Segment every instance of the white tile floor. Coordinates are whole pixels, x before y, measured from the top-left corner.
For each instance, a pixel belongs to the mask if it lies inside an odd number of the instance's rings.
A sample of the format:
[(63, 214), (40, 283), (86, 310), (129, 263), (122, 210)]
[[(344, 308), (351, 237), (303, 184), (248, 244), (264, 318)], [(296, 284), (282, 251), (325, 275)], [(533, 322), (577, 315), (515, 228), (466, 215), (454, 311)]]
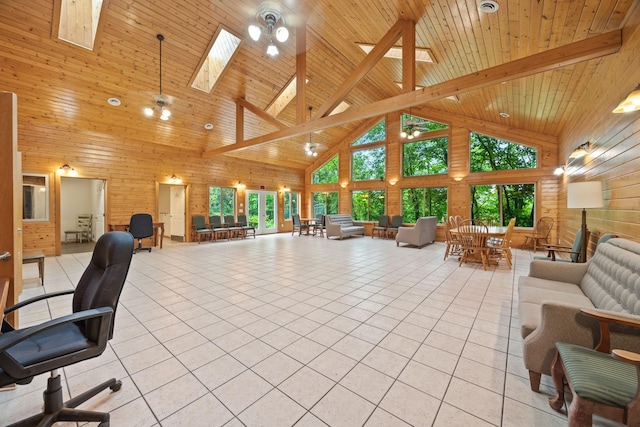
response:
[[(166, 244), (163, 250), (135, 254), (118, 310), (113, 341), (102, 356), (64, 369), (66, 395), (74, 395), (112, 376), (124, 381), (119, 393), (103, 392), (84, 407), (111, 412), (112, 426), (439, 426), (566, 426), (566, 417), (551, 410), (546, 400), (552, 393), (550, 377), (543, 377), (542, 393), (532, 393), (522, 361), (516, 305), (517, 277), (527, 273), (531, 252), (516, 250), (513, 271), (503, 263), (486, 271), (472, 262), (459, 268), (456, 259), (442, 260), (445, 245), (438, 243), (421, 248), (397, 248), (394, 241), (368, 237), (339, 240), (283, 234), (225, 242), (194, 244)], [(27, 385), (0, 394), (0, 426), (40, 411), (46, 374)], [(71, 254), (46, 259), (46, 292), (69, 288), (77, 282), (91, 254)], [(70, 299), (58, 299), (21, 312), (22, 327), (70, 312)], [(38, 275), (25, 267), (25, 299), (43, 291), (32, 278)]]

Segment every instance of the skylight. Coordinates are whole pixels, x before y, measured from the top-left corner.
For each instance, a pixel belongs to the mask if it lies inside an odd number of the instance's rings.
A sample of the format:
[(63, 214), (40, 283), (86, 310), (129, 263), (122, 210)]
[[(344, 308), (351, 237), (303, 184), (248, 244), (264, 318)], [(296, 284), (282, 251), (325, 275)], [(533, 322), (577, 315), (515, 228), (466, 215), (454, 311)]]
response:
[(191, 86), (191, 87), (210, 94), (211, 91), (235, 53), (241, 41), (241, 39), (222, 28), (218, 32), (210, 49), (206, 56), (202, 61), (202, 65), (194, 77)]
[[(417, 62), (437, 63), (436, 62), (429, 48), (417, 47), (415, 49), (415, 57)], [(393, 46), (383, 56), (396, 59), (402, 59), (402, 46)], [(376, 45), (371, 44), (361, 43), (357, 43), (360, 48), (367, 54), (371, 52)]]
[[(296, 83), (298, 78), (295, 75), (289, 82), (274, 99), (265, 111), (273, 117), (277, 117), (284, 109), (295, 97), (297, 93)], [(305, 78), (305, 83), (308, 83), (309, 79)]]
[(74, 0), (57, 0), (56, 5), (59, 9), (58, 38), (93, 51), (95, 40), (101, 13), (103, 0), (86, 0), (82, 1)]
[[(458, 96), (454, 95), (453, 95), (443, 98), (446, 99), (455, 101), (459, 101), (459, 100)], [(416, 90), (424, 89), (424, 86), (416, 85), (415, 87), (415, 91)], [(397, 82), (396, 80), (396, 84), (401, 90), (403, 86), (401, 82)]]
[(332, 115), (340, 113), (344, 111), (349, 108), (351, 104), (348, 103), (344, 101), (342, 101), (338, 106), (331, 111), (329, 115)]

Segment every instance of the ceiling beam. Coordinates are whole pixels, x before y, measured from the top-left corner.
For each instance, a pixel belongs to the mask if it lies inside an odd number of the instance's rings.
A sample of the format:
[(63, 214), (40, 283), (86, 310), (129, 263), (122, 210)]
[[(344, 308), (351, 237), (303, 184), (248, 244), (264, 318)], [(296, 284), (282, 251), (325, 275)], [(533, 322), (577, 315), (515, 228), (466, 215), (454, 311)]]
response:
[(257, 137), (238, 143), (224, 146), (203, 152), (201, 157), (208, 158), (224, 153), (301, 135), (311, 132), (381, 115), (427, 103), (436, 100), (508, 81), (558, 69), (567, 66), (618, 52), (622, 44), (622, 30), (616, 30), (535, 54), (437, 84), (358, 107), (352, 107), (341, 113), (325, 117), (318, 117), (306, 123)]
[(239, 98), (235, 100), (236, 104), (250, 111), (263, 120), (273, 125), (279, 129), (287, 129), (289, 125), (287, 125), (276, 118), (267, 113), (255, 105), (243, 98)]
[[(398, 20), (389, 30), (343, 83), (327, 100), (318, 110), (316, 117), (327, 117), (331, 111), (336, 108), (351, 90), (360, 82), (398, 40), (404, 34), (415, 33), (415, 22), (408, 20)], [(412, 86), (411, 90), (415, 89)]]

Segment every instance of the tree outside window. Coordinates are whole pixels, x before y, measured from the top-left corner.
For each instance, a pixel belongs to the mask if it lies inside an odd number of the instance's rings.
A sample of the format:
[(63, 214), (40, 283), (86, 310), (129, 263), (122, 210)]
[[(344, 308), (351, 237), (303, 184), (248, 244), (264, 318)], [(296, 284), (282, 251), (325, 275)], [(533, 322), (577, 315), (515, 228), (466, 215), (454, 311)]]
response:
[(448, 170), (448, 137), (438, 137), (403, 144), (403, 173), (405, 177), (441, 174), (446, 174)]
[(339, 178), (338, 174), (339, 158), (338, 154), (322, 166), (312, 173), (312, 184), (320, 184), (337, 183)]
[(505, 226), (511, 218), (516, 218), (515, 226), (522, 227), (533, 227), (534, 222), (535, 190), (535, 184), (531, 183), (525, 184), (492, 184), (471, 186), (471, 213), (473, 218), (485, 217), (488, 216), (496, 219), (499, 224)]
[(217, 215), (222, 217), (225, 215), (235, 215), (235, 207), (236, 191), (234, 188), (214, 187), (209, 187), (209, 216), (213, 216)]
[(291, 220), (291, 215), (299, 213), (299, 193), (295, 192), (284, 192), (284, 216), (285, 220)]
[(314, 208), (313, 209), (314, 217), (319, 214), (338, 214), (338, 192), (312, 192), (313, 204)]
[(361, 191), (352, 191), (352, 216), (354, 220), (363, 221), (377, 221), (380, 215), (383, 215), (385, 211), (385, 192), (381, 190), (363, 190)]
[(377, 180), (384, 179), (385, 175), (386, 161), (386, 147), (378, 147), (375, 148), (359, 150), (352, 152), (352, 180), (356, 181), (369, 180)]
[(374, 126), (368, 131), (353, 142), (351, 146), (355, 146), (377, 142), (384, 141), (386, 140), (386, 122), (384, 119), (378, 123)]
[(537, 167), (537, 150), (531, 147), (473, 132), (470, 132), (470, 168), (471, 172), (479, 172), (533, 168)]
[(402, 190), (402, 208), (403, 222), (415, 223), (419, 217), (431, 216), (436, 216), (441, 224), (447, 216), (447, 187), (428, 187), (424, 188), (408, 188)]

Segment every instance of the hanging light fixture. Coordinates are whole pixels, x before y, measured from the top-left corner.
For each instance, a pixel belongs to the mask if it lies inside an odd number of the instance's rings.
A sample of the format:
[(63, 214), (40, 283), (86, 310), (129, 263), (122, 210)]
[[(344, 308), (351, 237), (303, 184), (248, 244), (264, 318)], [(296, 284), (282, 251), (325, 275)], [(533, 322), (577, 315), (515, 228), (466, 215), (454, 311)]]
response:
[(285, 25), (283, 14), (281, 9), (277, 4), (270, 1), (265, 1), (259, 5), (257, 16), (258, 23), (249, 25), (248, 30), (250, 36), (254, 41), (258, 41), (263, 33), (269, 37), (269, 41), (266, 53), (271, 56), (275, 56), (279, 53), (278, 49), (273, 40), (274, 34), (277, 41), (282, 43), (288, 40), (289, 32)]
[[(154, 95), (154, 99), (160, 113), (160, 119), (166, 121), (171, 115), (171, 111), (167, 107), (167, 97), (162, 94), (162, 43), (165, 37), (161, 34), (157, 34), (157, 38), (159, 41), (159, 94)], [(155, 108), (148, 107), (144, 109), (146, 116), (153, 116)]]
[[(309, 132), (309, 141), (305, 146), (305, 151), (308, 156), (318, 157), (317, 147), (318, 148), (315, 144), (312, 143), (312, 132)], [(312, 105), (308, 107), (309, 113), (309, 120), (311, 120)]]
[(615, 113), (625, 113), (640, 110), (640, 85), (638, 85), (624, 100), (620, 102), (618, 106), (611, 112)]
[(406, 138), (410, 140), (420, 135), (420, 131), (417, 127), (417, 124), (413, 118), (411, 111), (411, 107), (409, 112), (410, 119), (402, 123), (400, 136), (403, 138)]

